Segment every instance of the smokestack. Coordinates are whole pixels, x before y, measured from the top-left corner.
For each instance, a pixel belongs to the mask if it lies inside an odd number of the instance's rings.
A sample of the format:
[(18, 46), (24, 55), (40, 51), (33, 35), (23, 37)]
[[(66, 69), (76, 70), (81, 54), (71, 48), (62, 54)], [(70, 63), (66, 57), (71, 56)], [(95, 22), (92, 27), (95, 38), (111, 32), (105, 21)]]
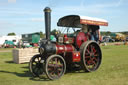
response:
[(46, 38), (49, 42), (50, 41), (50, 37), (51, 27), (51, 9), (48, 7), (47, 6), (44, 10), (45, 22), (45, 28)]

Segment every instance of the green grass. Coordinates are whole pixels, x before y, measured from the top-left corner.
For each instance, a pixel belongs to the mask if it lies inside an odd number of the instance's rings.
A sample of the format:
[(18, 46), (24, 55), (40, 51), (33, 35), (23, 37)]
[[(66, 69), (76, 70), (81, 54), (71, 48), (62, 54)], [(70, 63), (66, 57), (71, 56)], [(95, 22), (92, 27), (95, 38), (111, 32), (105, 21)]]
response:
[(0, 52), (4, 52), (2, 51), (6, 52), (10, 51), (14, 48), (0, 48)]
[(102, 48), (102, 52), (103, 56), (101, 65), (99, 69), (97, 71), (89, 73), (78, 72), (66, 73), (61, 79), (53, 81), (47, 81), (42, 79), (36, 78), (32, 78), (31, 74), (29, 72), (28, 68), (28, 64), (16, 64), (12, 62), (12, 53), (10, 52), (1, 52), (0, 55), (0, 85), (128, 85), (128, 46), (121, 45), (119, 46), (105, 46), (100, 48)]

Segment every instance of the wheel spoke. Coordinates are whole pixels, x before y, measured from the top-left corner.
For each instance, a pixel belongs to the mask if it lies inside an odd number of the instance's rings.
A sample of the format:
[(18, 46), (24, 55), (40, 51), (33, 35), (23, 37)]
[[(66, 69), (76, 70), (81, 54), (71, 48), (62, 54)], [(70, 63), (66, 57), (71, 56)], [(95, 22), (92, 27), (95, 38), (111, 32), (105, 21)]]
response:
[(62, 68), (58, 68), (58, 71), (62, 72), (60, 71), (64, 70)]
[(95, 61), (92, 60), (92, 64), (95, 66), (96, 65)]
[(39, 67), (38, 70), (38, 74), (41, 74), (41, 71)]
[(95, 58), (96, 57), (100, 56), (98, 54), (94, 54)]
[(98, 62), (98, 60), (95, 56), (92, 60)]
[(37, 65), (39, 62), (37, 61), (35, 61), (32, 63)]
[(54, 70), (54, 67), (50, 67), (49, 66), (48, 71)]
[(54, 69), (53, 71), (49, 72), (51, 76), (53, 76), (55, 72), (54, 73)]
[(40, 68), (41, 75), (43, 72), (43, 68)]
[(48, 62), (48, 66), (50, 64), (54, 64), (54, 62), (55, 61), (51, 60)]
[(38, 73), (38, 68), (34, 68), (36, 69), (33, 69), (36, 74)]
[(90, 49), (87, 49), (87, 53), (89, 54), (92, 53), (88, 50)]
[(91, 53), (93, 53), (93, 47), (94, 46), (90, 45), (91, 49)]
[(57, 70), (58, 76), (59, 76), (62, 71), (62, 69), (58, 68)]
[(95, 54), (96, 52), (96, 50), (94, 46), (92, 48), (93, 53)]
[(93, 62), (90, 60), (88, 60), (87, 63), (89, 65)]
[(48, 64), (48, 67), (54, 67), (56, 65), (52, 64)]
[(90, 58), (92, 56), (85, 56), (85, 58)]
[(38, 58), (38, 63), (40, 61), (38, 56), (37, 60)]
[(58, 59), (56, 57), (55, 60), (56, 64), (58, 64)]
[(32, 65), (36, 65), (38, 63), (36, 62), (32, 62)]

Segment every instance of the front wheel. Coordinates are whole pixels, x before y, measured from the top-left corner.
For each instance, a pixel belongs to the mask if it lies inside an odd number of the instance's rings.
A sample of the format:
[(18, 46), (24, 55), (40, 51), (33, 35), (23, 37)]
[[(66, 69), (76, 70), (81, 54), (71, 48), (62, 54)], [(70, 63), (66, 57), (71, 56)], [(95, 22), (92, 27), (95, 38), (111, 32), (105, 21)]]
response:
[(45, 71), (48, 78), (52, 80), (58, 79), (62, 76), (64, 75), (66, 68), (66, 66), (65, 61), (63, 57), (59, 55), (52, 55), (48, 57), (46, 61), (45, 67)]
[(44, 72), (43, 67), (43, 63), (41, 63), (41, 55), (39, 54), (35, 55), (31, 58), (31, 59), (29, 63), (29, 67), (30, 71), (34, 77), (38, 77), (42, 75)]

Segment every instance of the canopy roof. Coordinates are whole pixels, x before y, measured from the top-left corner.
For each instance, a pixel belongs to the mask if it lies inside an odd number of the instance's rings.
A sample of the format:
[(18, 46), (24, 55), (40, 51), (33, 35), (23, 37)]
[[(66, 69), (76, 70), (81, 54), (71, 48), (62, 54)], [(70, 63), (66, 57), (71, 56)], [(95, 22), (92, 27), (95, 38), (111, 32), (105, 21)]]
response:
[(74, 27), (81, 28), (82, 24), (87, 25), (93, 25), (104, 26), (108, 26), (108, 22), (106, 20), (97, 18), (90, 17), (86, 16), (72, 15), (67, 15), (69, 16), (65, 16), (61, 18), (60, 18), (57, 24), (58, 26), (69, 27)]

